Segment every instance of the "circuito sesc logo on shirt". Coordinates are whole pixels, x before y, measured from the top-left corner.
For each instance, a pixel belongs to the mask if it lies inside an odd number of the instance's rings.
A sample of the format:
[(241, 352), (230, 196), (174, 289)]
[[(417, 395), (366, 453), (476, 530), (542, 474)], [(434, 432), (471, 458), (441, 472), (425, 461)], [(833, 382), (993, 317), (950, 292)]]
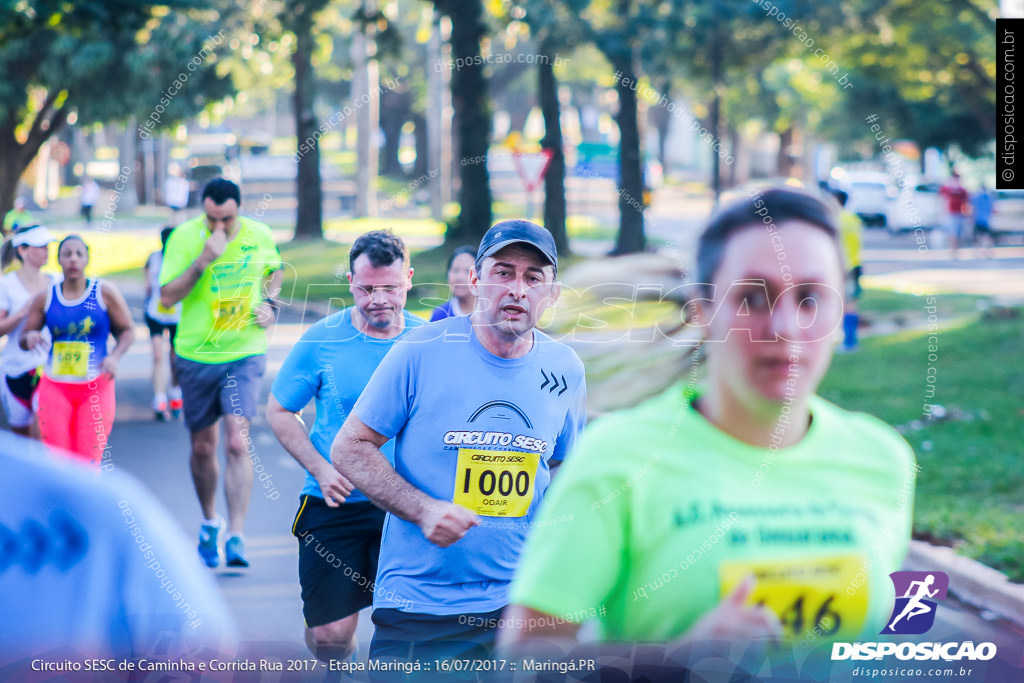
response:
[(879, 634), (886, 635), (918, 635), (926, 633), (933, 626), (939, 601), (946, 598), (949, 582), (948, 576), (942, 571), (898, 571), (890, 574), (896, 596), (892, 612), (886, 625)]

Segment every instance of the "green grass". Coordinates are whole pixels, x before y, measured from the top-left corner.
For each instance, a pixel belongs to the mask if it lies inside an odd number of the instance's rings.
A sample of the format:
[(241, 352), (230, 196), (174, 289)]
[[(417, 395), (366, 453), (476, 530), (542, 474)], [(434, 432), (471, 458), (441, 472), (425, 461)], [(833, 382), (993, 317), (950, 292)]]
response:
[[(90, 248), (90, 259), (87, 271), (89, 276), (102, 276), (137, 277), (141, 280), (145, 262), (150, 253), (160, 248), (159, 230), (150, 234), (105, 232), (84, 232), (76, 230), (66, 230), (56, 226), (52, 231), (58, 241), (68, 234), (80, 234)], [(53, 272), (61, 272), (57, 260), (57, 248), (53, 245), (50, 252), (50, 263), (45, 270)]]
[[(925, 311), (926, 297), (880, 289), (871, 289), (865, 288), (858, 304), (861, 315), (870, 314), (879, 318), (904, 318), (911, 319), (925, 317), (933, 311)], [(978, 310), (978, 301), (986, 298), (970, 295), (941, 294), (935, 296), (934, 304), (937, 308), (936, 314), (940, 317), (948, 318), (971, 313)]]
[[(1024, 396), (1024, 315), (1018, 309), (1006, 318), (979, 315), (939, 329), (934, 360), (935, 396), (927, 397), (929, 365), (929, 332), (913, 331), (862, 340), (860, 352), (836, 357), (820, 394), (848, 409), (863, 410), (899, 427), (916, 452), (920, 466), (914, 524), (917, 536), (954, 545), (958, 551), (1007, 573), (1014, 581), (1024, 581), (1024, 537), (1020, 522), (1024, 509), (1024, 463), (1021, 458), (1024, 429), (1019, 397)], [(946, 413), (945, 419), (927, 420), (925, 405), (941, 405)]]
[(323, 224), (324, 235), (333, 239), (354, 238), (368, 231), (382, 229), (390, 229), (407, 241), (414, 238), (427, 238), (437, 241), (443, 239), (445, 231), (445, 224), (427, 217), (418, 218), (373, 217), (355, 218), (340, 217), (326, 220)]

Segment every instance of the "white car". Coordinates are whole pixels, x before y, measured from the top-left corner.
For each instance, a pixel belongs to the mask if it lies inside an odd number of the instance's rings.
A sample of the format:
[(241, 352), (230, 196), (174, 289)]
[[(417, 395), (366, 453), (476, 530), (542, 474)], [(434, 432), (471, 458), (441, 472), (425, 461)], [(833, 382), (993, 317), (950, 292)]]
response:
[(834, 185), (848, 195), (845, 209), (859, 216), (866, 227), (877, 226), (883, 227), (887, 225), (888, 217), (892, 200), (897, 199), (898, 189), (888, 173), (865, 171), (848, 171), (832, 175), (836, 180)]
[(889, 232), (896, 233), (921, 228), (927, 230), (940, 227), (942, 216), (942, 199), (939, 194), (940, 184), (922, 179), (908, 178), (899, 192), (897, 198), (890, 202), (887, 213), (886, 227)]
[(989, 225), (993, 234), (1024, 233), (1024, 191), (1016, 190), (996, 190)]

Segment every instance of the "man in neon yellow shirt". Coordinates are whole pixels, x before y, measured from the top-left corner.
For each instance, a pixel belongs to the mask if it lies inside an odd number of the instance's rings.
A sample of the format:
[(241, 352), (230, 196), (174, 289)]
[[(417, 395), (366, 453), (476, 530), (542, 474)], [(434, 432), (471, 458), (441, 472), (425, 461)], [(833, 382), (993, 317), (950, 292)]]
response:
[(224, 523), (217, 514), (215, 499), (218, 474), (216, 451), (221, 416), (227, 432), (225, 490), (228, 507), (228, 536), (224, 545), (227, 566), (248, 566), (242, 534), (253, 485), (254, 469), (245, 445), (251, 419), (257, 414), (260, 383), (265, 369), (266, 329), (274, 320), (275, 298), (281, 287), (281, 259), (268, 225), (238, 215), (241, 194), (237, 185), (219, 177), (209, 182), (203, 193), (204, 214), (179, 225), (168, 239), (160, 275), (161, 305), (169, 309), (180, 301), (183, 309), (174, 344), (183, 397), (185, 422), (191, 434), (191, 472), (204, 517), (200, 532), (199, 553), (208, 567), (218, 566), (221, 555), (219, 536)]
[(27, 226), (32, 224), (32, 215), (26, 211), (26, 201), (22, 196), (15, 199), (13, 209), (6, 214), (3, 220), (3, 230), (4, 234), (10, 234), (20, 226)]
[(844, 259), (847, 270), (847, 288), (843, 321), (843, 350), (852, 351), (858, 347), (857, 334), (859, 324), (858, 301), (862, 292), (860, 281), (862, 270), (860, 253), (862, 238), (862, 220), (855, 214), (844, 209), (849, 197), (844, 191), (837, 191), (835, 195), (842, 208), (840, 215), (840, 233)]

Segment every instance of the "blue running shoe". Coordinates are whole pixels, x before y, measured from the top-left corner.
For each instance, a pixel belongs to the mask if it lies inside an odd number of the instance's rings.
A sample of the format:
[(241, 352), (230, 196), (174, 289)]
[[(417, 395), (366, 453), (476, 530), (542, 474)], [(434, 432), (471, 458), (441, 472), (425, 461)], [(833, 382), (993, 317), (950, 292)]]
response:
[(223, 521), (218, 521), (216, 525), (202, 524), (200, 529), (198, 549), (200, 556), (207, 567), (213, 568), (218, 566), (220, 561), (219, 533), (223, 525)]
[(245, 552), (245, 548), (244, 539), (239, 535), (231, 535), (227, 540), (225, 545), (226, 561), (226, 566), (237, 567), (249, 567), (249, 562)]

